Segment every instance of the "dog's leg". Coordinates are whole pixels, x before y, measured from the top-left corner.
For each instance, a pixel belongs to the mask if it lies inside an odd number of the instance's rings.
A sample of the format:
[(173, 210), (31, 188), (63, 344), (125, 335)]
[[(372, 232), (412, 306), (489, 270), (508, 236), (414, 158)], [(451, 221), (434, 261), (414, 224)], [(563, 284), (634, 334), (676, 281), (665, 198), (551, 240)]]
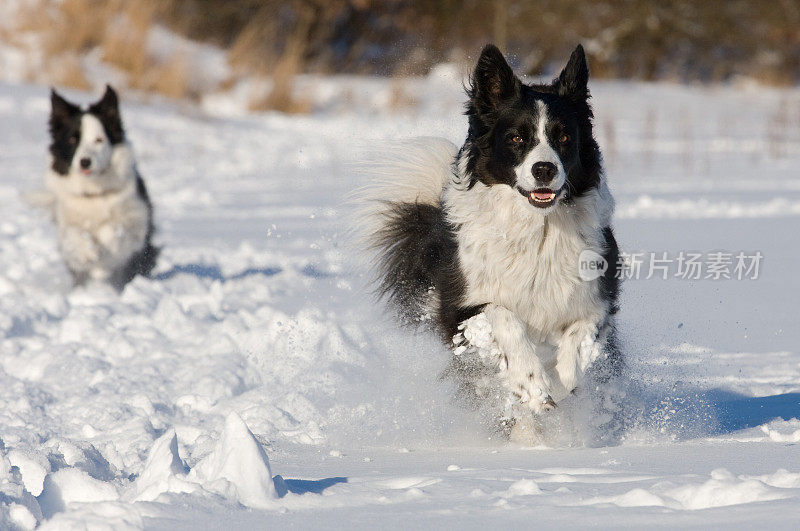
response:
[(560, 340), (558, 345), (557, 358), (555, 369), (563, 386), (568, 393), (576, 388), (579, 376), (583, 374), (591, 364), (601, 357), (609, 327), (608, 323), (600, 326), (595, 322), (587, 321), (578, 321), (567, 328)]
[(84, 274), (88, 275), (88, 271), (92, 268), (94, 263), (98, 261), (100, 254), (99, 248), (97, 243), (88, 232), (79, 228), (69, 225), (60, 227), (59, 234), (59, 246), (64, 260), (68, 268), (73, 274), (77, 285), (80, 276)]
[(134, 216), (128, 216), (130, 217), (121, 219), (119, 223), (115, 224), (108, 223), (102, 226), (97, 232), (97, 237), (100, 243), (107, 251), (111, 256), (115, 267), (125, 263), (134, 253), (142, 249), (146, 236), (146, 223)]
[(501, 352), (500, 359), (500, 365), (505, 384), (511, 392), (518, 396), (520, 402), (525, 404), (535, 412), (539, 412), (552, 409), (555, 405), (551, 395), (551, 384), (541, 361), (535, 351), (535, 347), (528, 337), (524, 323), (509, 310), (501, 306), (490, 304), (484, 309), (484, 313), (491, 324), (493, 336)]
[(612, 317), (601, 330), (599, 337), (602, 347), (603, 352), (601, 358), (587, 369), (587, 375), (591, 373), (591, 378), (598, 383), (606, 383), (622, 375), (624, 362), (616, 331), (615, 324)]

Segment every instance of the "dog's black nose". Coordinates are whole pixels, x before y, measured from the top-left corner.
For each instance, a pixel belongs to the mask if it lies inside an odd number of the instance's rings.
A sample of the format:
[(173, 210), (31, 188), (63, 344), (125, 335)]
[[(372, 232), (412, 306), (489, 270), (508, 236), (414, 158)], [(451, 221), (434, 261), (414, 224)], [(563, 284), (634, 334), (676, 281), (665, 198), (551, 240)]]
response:
[(91, 165), (91, 159), (87, 157), (85, 157), (80, 159), (79, 163), (80, 163), (81, 168), (86, 169), (88, 169)]
[(533, 177), (538, 181), (545, 183), (552, 181), (557, 172), (556, 166), (550, 162), (538, 162), (533, 165), (532, 170)]

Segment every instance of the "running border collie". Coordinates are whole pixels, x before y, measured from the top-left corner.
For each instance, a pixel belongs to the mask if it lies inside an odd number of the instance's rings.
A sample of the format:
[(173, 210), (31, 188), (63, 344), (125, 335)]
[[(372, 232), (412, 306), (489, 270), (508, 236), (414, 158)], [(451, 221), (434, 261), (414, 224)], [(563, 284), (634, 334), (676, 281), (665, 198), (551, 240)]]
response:
[[(380, 294), (387, 297), (407, 323), (431, 322), (458, 359), (467, 348), (481, 348), (483, 362), (492, 367), (510, 401), (535, 414), (551, 409), (577, 387), (590, 368), (603, 366), (602, 374), (615, 374), (621, 363), (613, 329), (619, 288), (617, 277), (618, 248), (610, 225), (614, 204), (603, 174), (600, 150), (593, 136), (587, 65), (583, 47), (577, 46), (560, 75), (549, 84), (524, 84), (513, 72), (498, 48), (488, 44), (482, 51), (467, 89), (468, 138), (460, 149), (443, 139), (420, 139), (404, 144), (391, 159), (376, 163), (372, 171), (377, 180), (362, 192), (360, 199), (367, 202), (360, 217), (370, 247), (375, 251)], [(606, 271), (585, 281), (579, 271), (579, 262), (586, 253), (605, 260)]]
[(148, 275), (153, 268), (159, 251), (151, 242), (154, 231), (152, 206), (143, 180), (137, 170), (131, 146), (126, 140), (119, 109), (118, 97), (112, 87), (107, 85), (103, 97), (85, 110), (63, 98), (53, 89), (51, 93), (51, 113), (49, 118), (50, 146), (50, 165), (45, 181), (49, 196), (49, 205), (58, 233), (59, 249), (76, 285), (81, 285), (91, 280), (106, 282), (120, 290), (138, 274)]

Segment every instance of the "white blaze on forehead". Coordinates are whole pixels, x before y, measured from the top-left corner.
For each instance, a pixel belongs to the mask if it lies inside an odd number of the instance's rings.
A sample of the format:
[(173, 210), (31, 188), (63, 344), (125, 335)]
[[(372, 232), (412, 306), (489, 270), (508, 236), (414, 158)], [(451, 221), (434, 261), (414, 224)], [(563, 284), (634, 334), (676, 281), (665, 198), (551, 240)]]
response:
[(91, 169), (101, 171), (107, 168), (110, 162), (111, 152), (111, 145), (104, 128), (99, 119), (94, 115), (87, 113), (82, 116), (80, 140), (73, 159), (72, 167), (79, 168), (81, 158), (88, 158), (92, 160)]
[(543, 101), (537, 101), (537, 113), (538, 117), (536, 130), (535, 133), (535, 137), (538, 143), (537, 147), (543, 144), (547, 145), (546, 129), (548, 118), (547, 108)]
[(532, 168), (538, 162), (549, 162), (555, 165), (557, 169), (557, 174), (553, 181), (546, 186), (558, 191), (564, 185), (566, 178), (565, 170), (559, 156), (550, 144), (546, 134), (549, 118), (546, 104), (542, 101), (537, 101), (537, 114), (536, 129), (534, 133), (536, 144), (532, 150), (528, 153), (522, 163), (516, 168), (517, 184), (525, 190), (532, 190), (541, 186), (534, 178), (532, 174)]
[(96, 139), (100, 138), (107, 143), (108, 139), (103, 126), (99, 119), (95, 116), (87, 113), (83, 115), (81, 123), (81, 134), (80, 145), (89, 144), (95, 144)]

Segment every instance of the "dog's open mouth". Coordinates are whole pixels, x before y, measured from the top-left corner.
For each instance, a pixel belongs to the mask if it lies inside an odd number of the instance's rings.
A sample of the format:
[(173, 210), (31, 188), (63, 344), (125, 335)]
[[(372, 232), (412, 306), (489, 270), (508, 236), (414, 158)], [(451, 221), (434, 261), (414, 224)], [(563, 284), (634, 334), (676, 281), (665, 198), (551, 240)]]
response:
[(551, 206), (555, 203), (560, 191), (561, 190), (555, 190), (548, 188), (539, 188), (529, 191), (518, 188), (518, 190), (523, 196), (527, 198), (530, 204), (537, 207), (544, 208)]

